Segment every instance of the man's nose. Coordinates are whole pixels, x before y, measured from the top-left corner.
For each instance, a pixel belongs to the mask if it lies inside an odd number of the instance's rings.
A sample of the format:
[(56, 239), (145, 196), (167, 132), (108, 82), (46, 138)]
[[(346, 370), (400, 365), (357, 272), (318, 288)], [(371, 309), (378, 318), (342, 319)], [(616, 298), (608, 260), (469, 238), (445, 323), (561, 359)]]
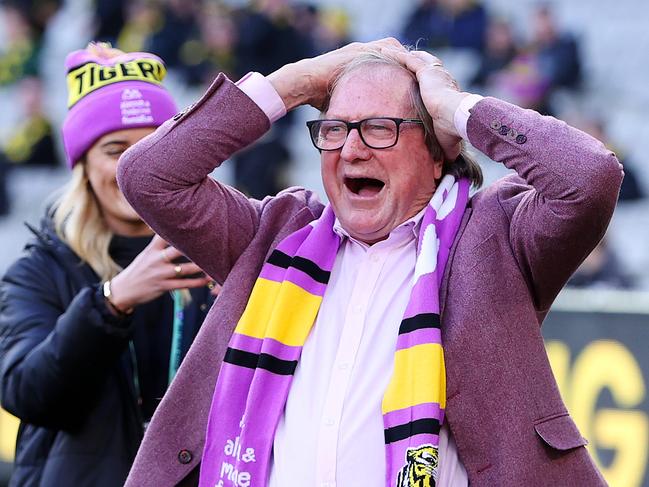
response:
[(351, 129), (347, 136), (347, 138), (341, 150), (341, 158), (350, 161), (358, 159), (365, 160), (369, 159), (371, 156), (371, 150), (361, 139), (358, 129)]

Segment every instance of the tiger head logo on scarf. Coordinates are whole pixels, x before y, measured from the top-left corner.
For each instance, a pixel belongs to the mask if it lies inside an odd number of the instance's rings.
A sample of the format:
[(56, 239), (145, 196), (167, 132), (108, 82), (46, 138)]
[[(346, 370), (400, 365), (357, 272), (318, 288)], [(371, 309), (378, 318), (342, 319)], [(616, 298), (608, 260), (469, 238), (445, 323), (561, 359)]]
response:
[(396, 487), (435, 487), (438, 476), (438, 449), (430, 445), (423, 445), (416, 448), (408, 448), (406, 455), (406, 463), (399, 473)]

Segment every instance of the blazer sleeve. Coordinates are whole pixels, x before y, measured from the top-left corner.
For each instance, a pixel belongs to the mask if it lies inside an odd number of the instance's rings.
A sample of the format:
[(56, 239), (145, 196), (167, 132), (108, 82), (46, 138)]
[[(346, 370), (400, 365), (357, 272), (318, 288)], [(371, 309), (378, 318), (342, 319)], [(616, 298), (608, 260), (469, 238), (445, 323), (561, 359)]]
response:
[(132, 331), (130, 322), (108, 323), (96, 304), (93, 287), (84, 287), (65, 308), (60, 300), (62, 281), (53, 278), (56, 272), (63, 272), (43, 252), (33, 251), (13, 264), (0, 283), (0, 390), (2, 407), (25, 422), (54, 429), (73, 430), (82, 424), (101, 393), (106, 380), (125, 350)]
[(174, 117), (122, 155), (118, 168), (117, 180), (120, 187), (129, 202), (146, 222), (161, 236), (188, 256), (213, 278), (222, 282), (257, 231), (264, 203), (256, 200), (249, 199), (235, 189), (219, 183), (208, 175), (232, 154), (260, 138), (271, 127), (268, 118), (258, 106), (221, 73), (199, 101)]
[(515, 258), (532, 294), (537, 311), (543, 312), (547, 310), (569, 277), (601, 239), (613, 214), (623, 176), (622, 167), (615, 155), (599, 141), (559, 120), (492, 98), (485, 98), (473, 107), (467, 125), (468, 136), (471, 143), (490, 158), (515, 171), (523, 179), (501, 184), (498, 190), (499, 203), (509, 220), (509, 241)]

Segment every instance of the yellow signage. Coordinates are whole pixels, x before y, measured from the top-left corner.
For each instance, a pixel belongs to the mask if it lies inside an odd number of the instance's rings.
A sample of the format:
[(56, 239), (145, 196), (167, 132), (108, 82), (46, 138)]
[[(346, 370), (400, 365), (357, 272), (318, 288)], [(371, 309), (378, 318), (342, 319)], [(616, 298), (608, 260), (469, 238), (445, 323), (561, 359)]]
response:
[[(571, 352), (566, 344), (558, 340), (550, 340), (545, 343), (549, 359), (563, 398), (574, 420), (581, 432), (589, 441), (588, 449), (592, 457), (611, 487), (639, 487), (647, 472), (649, 436), (649, 418), (645, 411), (637, 409), (645, 399), (646, 387), (641, 369), (634, 356), (622, 343), (612, 340), (593, 340), (579, 352), (571, 366)], [(597, 400), (604, 391), (608, 391), (617, 407), (597, 409)], [(599, 457), (598, 449), (605, 449), (614, 451), (613, 461), (605, 466)]]
[(0, 408), (0, 461), (12, 462), (14, 457), (16, 436), (19, 424), (19, 420)]

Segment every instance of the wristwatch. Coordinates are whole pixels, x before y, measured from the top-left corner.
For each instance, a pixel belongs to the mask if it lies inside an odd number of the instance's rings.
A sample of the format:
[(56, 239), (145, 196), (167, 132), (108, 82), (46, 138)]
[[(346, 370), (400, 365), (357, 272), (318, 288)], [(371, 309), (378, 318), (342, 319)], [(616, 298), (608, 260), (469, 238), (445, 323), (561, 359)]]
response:
[(121, 309), (113, 303), (112, 299), (111, 280), (108, 280), (103, 283), (102, 287), (103, 295), (106, 301), (115, 312), (119, 315), (123, 316), (131, 314), (133, 311), (133, 307), (126, 310)]

